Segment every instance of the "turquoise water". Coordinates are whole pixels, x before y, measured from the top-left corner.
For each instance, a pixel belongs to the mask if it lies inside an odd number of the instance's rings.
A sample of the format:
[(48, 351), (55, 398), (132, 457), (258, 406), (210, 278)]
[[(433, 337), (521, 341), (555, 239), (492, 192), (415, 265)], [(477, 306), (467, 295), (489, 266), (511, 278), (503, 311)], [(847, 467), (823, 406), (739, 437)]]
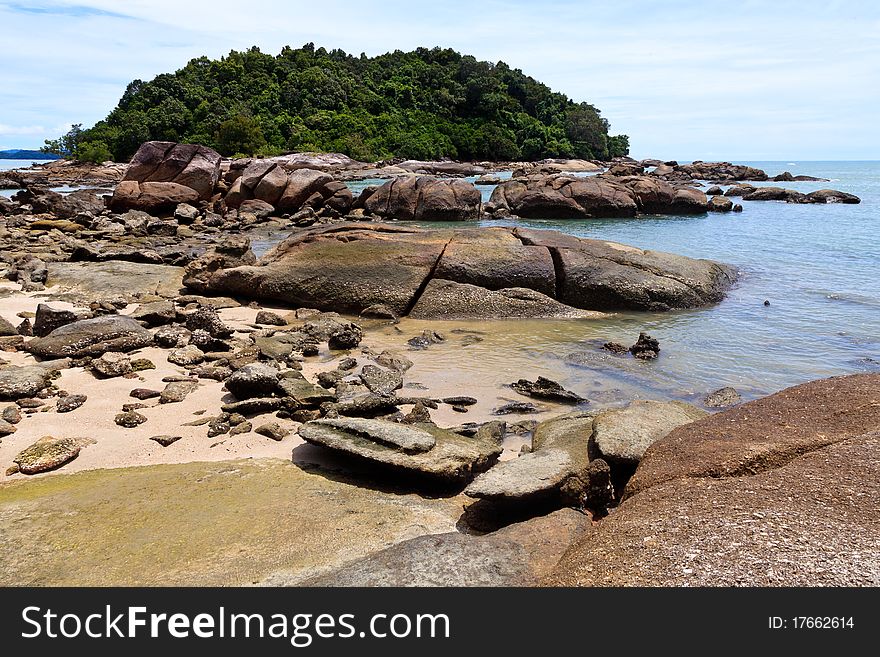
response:
[[(735, 386), (746, 397), (760, 396), (814, 378), (880, 369), (880, 162), (745, 162), (774, 175), (783, 171), (829, 178), (832, 182), (752, 183), (756, 185), (777, 185), (806, 192), (829, 187), (859, 195), (861, 205), (797, 205), (778, 202), (743, 202), (743, 213), (687, 217), (651, 216), (629, 219), (483, 221), (481, 225), (521, 225), (558, 230), (582, 237), (607, 240), (732, 264), (742, 272), (739, 282), (722, 303), (708, 308), (659, 314), (623, 313), (605, 320), (582, 322), (550, 322), (531, 339), (520, 333), (516, 344), (499, 343), (499, 354), (471, 352), (477, 367), (516, 348), (527, 351), (574, 389), (589, 395), (600, 378), (624, 388), (635, 386), (655, 395), (688, 398), (725, 385)], [(646, 330), (661, 341), (661, 359), (644, 367), (601, 366), (586, 368), (572, 365), (564, 357), (572, 351), (593, 351), (606, 339), (631, 345), (640, 330)]]

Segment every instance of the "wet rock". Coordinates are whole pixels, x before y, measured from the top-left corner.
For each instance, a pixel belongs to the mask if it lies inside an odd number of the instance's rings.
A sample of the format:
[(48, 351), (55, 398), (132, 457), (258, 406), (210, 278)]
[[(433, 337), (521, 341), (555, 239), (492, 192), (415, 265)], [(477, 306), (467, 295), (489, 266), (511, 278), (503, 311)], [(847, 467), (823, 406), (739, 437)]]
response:
[(493, 415), (524, 414), (540, 413), (549, 409), (547, 407), (527, 402), (510, 402), (498, 407), (497, 407), (492, 411)]
[(373, 365), (365, 365), (362, 370), (360, 377), (364, 384), (371, 392), (382, 395), (389, 395), (403, 386), (403, 375), (397, 371), (384, 369)]
[(629, 350), (634, 357), (645, 360), (656, 359), (659, 355), (660, 348), (659, 341), (647, 334), (648, 333), (641, 332), (637, 341)]
[(331, 334), (328, 339), (328, 345), (330, 349), (337, 350), (342, 350), (353, 349), (359, 345), (363, 337), (363, 331), (357, 324), (349, 323), (344, 325), (338, 330)]
[(95, 356), (108, 352), (126, 352), (149, 346), (153, 340), (152, 334), (131, 318), (119, 315), (108, 315), (101, 317), (77, 321), (54, 330), (47, 336), (33, 339), (25, 344), (25, 350), (41, 358), (53, 358)]
[(560, 384), (544, 377), (538, 377), (534, 383), (523, 378), (511, 385), (512, 389), (521, 394), (539, 399), (543, 399), (568, 403), (580, 403), (588, 401), (576, 394), (563, 388)]
[(130, 359), (124, 354), (116, 352), (108, 352), (93, 360), (91, 364), (92, 370), (102, 377), (107, 378), (111, 378), (123, 376), (132, 372), (132, 367)]
[(422, 332), (421, 335), (410, 338), (407, 342), (411, 349), (416, 350), (420, 350), (427, 349), (430, 345), (442, 343), (446, 341), (445, 335), (433, 330), (427, 329)]
[(358, 362), (355, 358), (348, 357), (341, 359), (337, 365), (337, 370), (345, 372), (350, 371), (356, 368), (358, 364)]
[(34, 396), (49, 385), (49, 372), (38, 366), (29, 366), (23, 367), (9, 366), (0, 371), (0, 400), (17, 400)]
[(331, 389), (336, 388), (338, 384), (342, 381), (345, 376), (345, 373), (338, 370), (330, 371), (318, 373), (317, 378), (318, 385), (326, 389)]
[(455, 406), (471, 406), (477, 404), (478, 400), (475, 398), (467, 396), (450, 396), (442, 399), (443, 403), (449, 404)]
[(614, 354), (621, 355), (628, 353), (629, 349), (623, 345), (619, 343), (611, 342), (607, 342), (603, 344), (603, 349), (610, 352)]
[(811, 192), (806, 195), (810, 202), (817, 203), (834, 203), (857, 204), (861, 202), (857, 196), (836, 190), (827, 189), (823, 189)]
[(182, 439), (182, 436), (174, 435), (157, 435), (149, 438), (149, 439), (158, 443), (163, 447), (167, 447), (176, 442)]
[(257, 427), (254, 431), (258, 434), (262, 435), (276, 441), (282, 441), (290, 432), (286, 429), (276, 422), (270, 422)]
[(56, 411), (59, 413), (66, 413), (77, 409), (83, 405), (87, 400), (87, 396), (80, 394), (73, 394), (62, 398), (59, 398), (56, 404)]
[(159, 400), (159, 404), (177, 403), (181, 402), (192, 392), (199, 386), (196, 382), (174, 382), (168, 383), (160, 395)]
[(176, 349), (170, 352), (167, 358), (168, 362), (184, 367), (198, 364), (204, 361), (204, 352), (193, 344), (188, 346)]
[(416, 427), (378, 420), (341, 418), (333, 420), (328, 419), (309, 422), (300, 427), (299, 433), (306, 441), (375, 463), (383, 465), (404, 473), (421, 475), (449, 483), (461, 483), (467, 481), (475, 474), (491, 466), (501, 454), (501, 446), (473, 438), (469, 438), (428, 425)]
[(742, 399), (738, 392), (732, 387), (725, 387), (708, 394), (704, 399), (704, 404), (710, 408), (723, 408), (735, 405), (741, 402)]
[(613, 465), (636, 466), (650, 445), (663, 438), (676, 428), (700, 419), (706, 416), (706, 412), (683, 402), (633, 401), (625, 407), (602, 412), (594, 420), (591, 444), (595, 446), (602, 458)]
[(13, 460), (21, 473), (30, 475), (52, 470), (60, 467), (77, 457), (81, 449), (81, 445), (77, 440), (70, 438), (55, 438), (51, 436), (45, 436), (17, 454)]
[(275, 326), (284, 326), (288, 323), (282, 317), (275, 313), (268, 311), (262, 310), (257, 313), (255, 324)]
[(397, 314), (390, 308), (383, 304), (374, 304), (362, 310), (360, 316), (364, 318), (381, 319), (396, 321), (398, 318)]
[(718, 212), (723, 213), (733, 211), (733, 202), (727, 197), (721, 195), (717, 195), (712, 197), (709, 201), (707, 208), (710, 212)]
[(375, 358), (376, 363), (381, 366), (389, 369), (403, 373), (407, 371), (413, 366), (413, 362), (404, 356), (395, 352), (385, 350)]
[(46, 304), (40, 303), (37, 307), (36, 314), (34, 319), (33, 334), (39, 337), (43, 337), (47, 335), (57, 328), (77, 321), (80, 317), (72, 311), (55, 309)]
[(146, 422), (148, 418), (145, 416), (133, 410), (117, 414), (114, 420), (117, 425), (127, 428), (134, 428)]
[(316, 406), (328, 402), (336, 402), (336, 396), (323, 387), (315, 385), (300, 377), (285, 377), (277, 381), (277, 391), (284, 396), (289, 398), (299, 405), (306, 406)]
[(260, 363), (253, 363), (243, 367), (235, 372), (226, 381), (226, 387), (234, 396), (240, 400), (270, 395), (275, 392), (279, 382), (279, 371), (271, 366)]
[(423, 402), (417, 402), (413, 407), (410, 412), (405, 415), (401, 421), (405, 424), (424, 424), (432, 422), (428, 408)]

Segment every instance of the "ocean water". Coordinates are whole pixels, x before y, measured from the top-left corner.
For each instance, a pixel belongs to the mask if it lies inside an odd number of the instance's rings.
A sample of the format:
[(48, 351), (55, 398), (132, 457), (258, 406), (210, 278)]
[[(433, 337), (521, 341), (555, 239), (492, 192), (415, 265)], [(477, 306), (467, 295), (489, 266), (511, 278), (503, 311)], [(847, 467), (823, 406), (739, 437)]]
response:
[[(557, 320), (454, 323), (483, 333), (484, 341), (467, 347), (467, 359), (458, 345), (436, 349), (437, 375), (454, 367), (464, 378), (485, 376), (486, 369), (509, 369), (509, 376), (551, 375), (586, 397), (615, 390), (627, 396), (692, 399), (723, 386), (733, 386), (749, 399), (819, 377), (880, 370), (880, 162), (743, 162), (764, 169), (771, 176), (785, 171), (828, 178), (831, 182), (751, 183), (757, 185), (777, 185), (805, 192), (829, 187), (859, 195), (862, 204), (797, 205), (780, 202), (743, 202), (744, 212), (687, 217), (651, 216), (627, 219), (483, 221), (481, 225), (524, 225), (728, 263), (740, 270), (740, 280), (721, 303), (705, 308), (665, 313), (620, 313), (603, 320)], [(610, 340), (631, 345), (642, 330), (661, 340), (661, 357), (650, 364), (597, 356), (600, 343)]]
[(0, 159), (0, 171), (4, 171), (19, 168), (26, 168), (34, 164), (44, 163), (51, 160), (34, 160), (4, 159)]

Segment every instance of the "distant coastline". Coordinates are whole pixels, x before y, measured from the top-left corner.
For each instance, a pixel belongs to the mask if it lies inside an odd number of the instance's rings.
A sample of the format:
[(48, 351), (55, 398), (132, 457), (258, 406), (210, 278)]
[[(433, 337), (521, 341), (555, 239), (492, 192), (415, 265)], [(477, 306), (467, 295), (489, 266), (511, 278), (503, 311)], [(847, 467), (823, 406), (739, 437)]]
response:
[(36, 150), (10, 149), (12, 150), (0, 150), (0, 159), (19, 160), (45, 160), (47, 161), (60, 159), (60, 156), (54, 154), (46, 153)]

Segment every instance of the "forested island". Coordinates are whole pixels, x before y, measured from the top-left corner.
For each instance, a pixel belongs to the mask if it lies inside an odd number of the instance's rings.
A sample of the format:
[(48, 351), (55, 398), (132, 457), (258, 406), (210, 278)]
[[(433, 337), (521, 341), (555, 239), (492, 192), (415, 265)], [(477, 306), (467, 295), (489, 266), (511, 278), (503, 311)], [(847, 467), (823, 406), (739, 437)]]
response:
[(51, 160), (58, 159), (60, 155), (37, 150), (9, 149), (11, 150), (0, 150), (0, 159), (13, 160)]
[(194, 59), (176, 73), (162, 74), (150, 81), (131, 81), (115, 109), (93, 127), (83, 130), (79, 126), (60, 139), (47, 142), (46, 151), (93, 161), (128, 161), (142, 143), (153, 140), (204, 144), (225, 155), (273, 155), (295, 151), (340, 152), (358, 160), (373, 161), (393, 158), (513, 161), (558, 157), (606, 160), (629, 152), (627, 135), (609, 135), (609, 123), (591, 103), (575, 101), (502, 62), (493, 64), (443, 48), (396, 51), (375, 57), (349, 55), (341, 50), (328, 50), (308, 44), (297, 50), (286, 46), (277, 57), (254, 48), (215, 60), (204, 57)]

